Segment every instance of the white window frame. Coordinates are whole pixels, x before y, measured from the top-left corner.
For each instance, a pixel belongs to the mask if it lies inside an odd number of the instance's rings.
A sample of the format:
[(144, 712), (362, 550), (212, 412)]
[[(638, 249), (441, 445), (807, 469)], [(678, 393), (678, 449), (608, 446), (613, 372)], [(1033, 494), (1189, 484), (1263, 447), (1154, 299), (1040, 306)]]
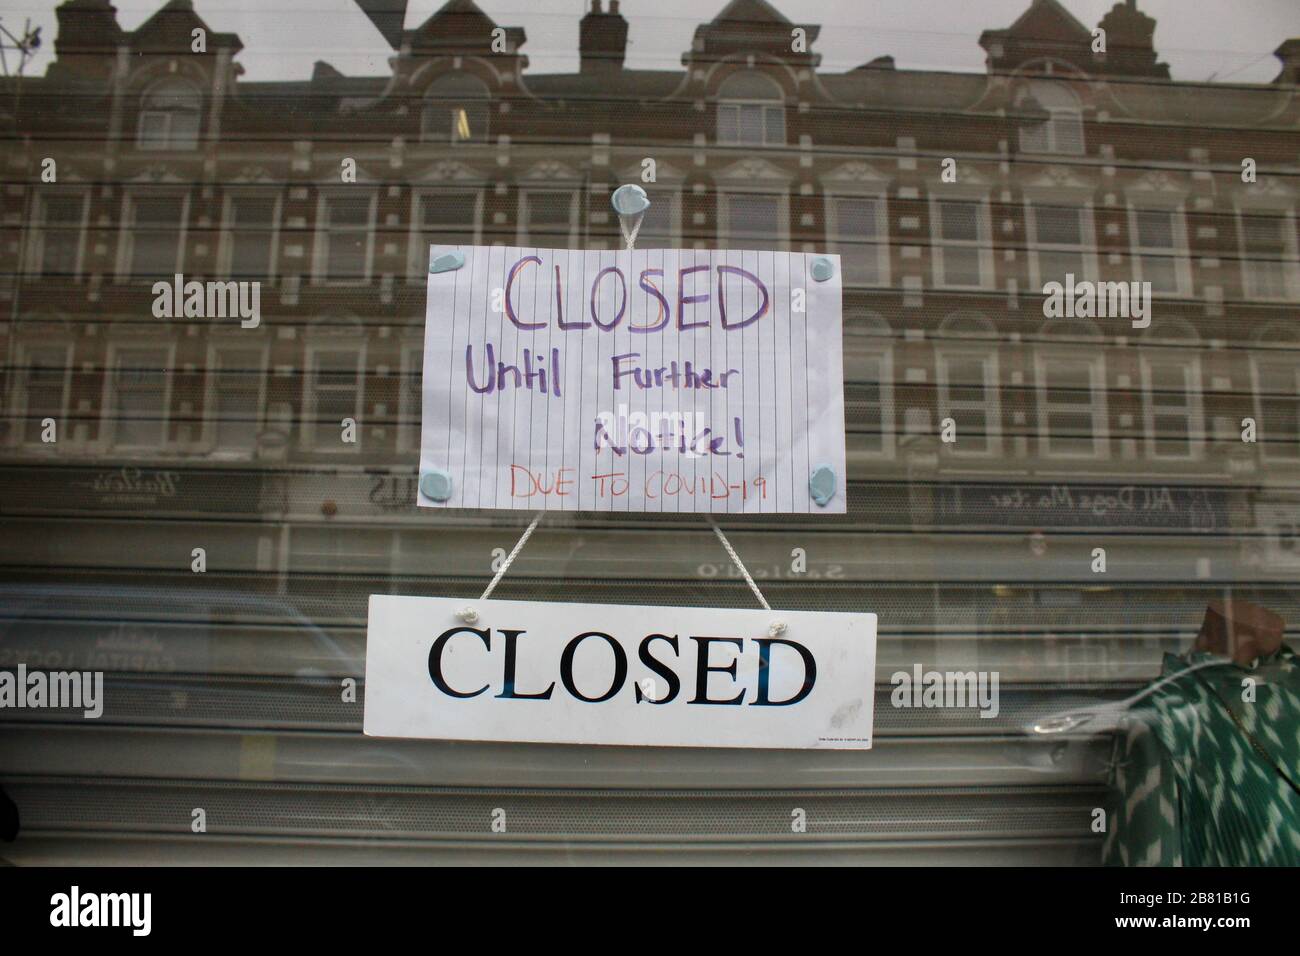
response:
[[(16, 350), (16, 366), (12, 389), (11, 406), (15, 413), (12, 419), (17, 426), (14, 431), (12, 444), (37, 449), (45, 449), (52, 453), (61, 445), (68, 443), (72, 436), (68, 427), (71, 402), (74, 344), (71, 340), (60, 338), (52, 341), (39, 342), (31, 341), (19, 341)], [(61, 404), (55, 416), (59, 440), (53, 443), (46, 443), (40, 440), (29, 441), (26, 436), (27, 421), (30, 411), (28, 384), (30, 372), (30, 359), (33, 352), (60, 348), (64, 350), (64, 374), (62, 388)]]
[(950, 396), (950, 388), (971, 387), (964, 383), (952, 383), (949, 379), (949, 364), (954, 361), (981, 363), (985, 401), (980, 403), (986, 417), (985, 447), (972, 450), (969, 441), (964, 441), (959, 427), (956, 442), (942, 445), (946, 453), (957, 457), (988, 458), (1000, 455), (1002, 445), (999, 364), (996, 349), (967, 346), (943, 346), (935, 350), (935, 356), (938, 410), (940, 419), (951, 417), (956, 421), (956, 416), (952, 414), (953, 401)]
[(1264, 408), (1265, 398), (1262, 389), (1262, 365), (1274, 365), (1284, 367), (1291, 371), (1296, 393), (1290, 400), (1297, 405), (1296, 418), (1300, 423), (1300, 364), (1295, 361), (1294, 352), (1282, 351), (1275, 356), (1266, 352), (1251, 354), (1250, 359), (1254, 411), (1257, 431), (1257, 441), (1262, 459), (1267, 463), (1300, 466), (1300, 434), (1291, 437), (1295, 439), (1286, 446), (1292, 450), (1287, 455), (1270, 454), (1271, 443)]
[(399, 421), (397, 446), (400, 452), (420, 452), (422, 444), (422, 389), (413, 409), (406, 385), (410, 376), (414, 376), (418, 383), (422, 380), (424, 353), (423, 342), (418, 340), (404, 342), (401, 346), (400, 364), (401, 382), (399, 386), (398, 405)]
[[(1243, 297), (1250, 301), (1271, 302), (1292, 302), (1300, 299), (1300, 252), (1297, 248), (1296, 229), (1296, 211), (1294, 206), (1244, 202), (1239, 200), (1236, 204), (1236, 214)], [(1267, 297), (1259, 294), (1254, 284), (1250, 254), (1246, 241), (1245, 222), (1247, 218), (1279, 218), (1282, 227), (1284, 244), (1283, 259), (1279, 264), (1283, 274), (1284, 292), (1279, 296)]]
[[(932, 187), (929, 192), (929, 213), (932, 256), (932, 272), (935, 289), (941, 289), (990, 291), (996, 287), (995, 260), (992, 242), (992, 230), (990, 197), (986, 189), (976, 192), (946, 191)], [(962, 202), (975, 203), (977, 207), (977, 227), (980, 237), (975, 241), (943, 239), (942, 234), (940, 206), (944, 202)], [(959, 248), (976, 248), (979, 252), (981, 283), (974, 285), (963, 285), (946, 281), (944, 265), (944, 251), (947, 246)]]
[[(548, 184), (532, 184), (524, 186), (519, 190), (519, 208), (518, 241), (520, 246), (532, 247), (531, 196), (535, 193), (568, 193), (570, 197), (569, 230), (566, 239), (570, 247), (576, 244), (578, 235), (579, 213), (579, 198), (582, 192), (577, 183), (557, 182)], [(560, 235), (558, 232), (547, 235)]]
[(881, 412), (880, 425), (880, 452), (871, 451), (867, 454), (879, 454), (882, 460), (890, 461), (895, 458), (896, 444), (896, 433), (894, 391), (893, 386), (894, 350), (889, 344), (882, 344), (881, 337), (873, 335), (862, 340), (845, 339), (844, 348), (844, 365), (848, 384), (860, 384), (867, 380), (862, 376), (867, 362), (879, 362), (880, 376), (877, 382)]
[(892, 281), (891, 272), (891, 247), (889, 229), (888, 190), (882, 185), (879, 189), (853, 190), (838, 188), (828, 188), (824, 190), (826, 232), (829, 249), (840, 254), (842, 264), (848, 252), (855, 252), (863, 248), (863, 243), (850, 243), (840, 231), (837, 200), (873, 200), (877, 201), (876, 224), (877, 238), (874, 242), (877, 262), (875, 283), (864, 283), (852, 277), (848, 268), (844, 269), (845, 282), (852, 287), (871, 288), (889, 287)]
[[(1165, 251), (1172, 252), (1177, 289), (1174, 293), (1159, 292), (1152, 287), (1152, 295), (1168, 298), (1189, 298), (1193, 292), (1193, 282), (1191, 268), (1191, 252), (1189, 244), (1185, 202), (1182, 197), (1172, 198), (1165, 194), (1133, 191), (1127, 195), (1130, 254), (1134, 281), (1145, 281), (1142, 262), (1144, 255), (1158, 255)], [(1139, 243), (1137, 216), (1138, 209), (1152, 211), (1168, 211), (1173, 217), (1173, 246), (1168, 249), (1148, 253)]]
[[(105, 380), (101, 397), (103, 446), (114, 451), (143, 451), (164, 452), (172, 446), (168, 438), (171, 422), (171, 403), (174, 384), (176, 343), (169, 341), (161, 343), (142, 337), (136, 341), (122, 341), (111, 343), (108, 350)], [(162, 417), (159, 425), (160, 437), (158, 444), (124, 444), (119, 436), (120, 421), (115, 414), (115, 402), (119, 371), (118, 362), (123, 352), (159, 350), (165, 352), (162, 406)]]
[[(1018, 138), (1020, 152), (1032, 155), (1049, 155), (1078, 156), (1086, 154), (1086, 134), (1082, 105), (1076, 93), (1065, 83), (1057, 82), (1053, 84), (1067, 91), (1079, 106), (1072, 107), (1051, 106), (1039, 103), (1049, 116), (1044, 125), (1047, 133), (1047, 150), (1032, 149), (1026, 142), (1026, 128), (1020, 128)], [(1061, 146), (1059, 134), (1059, 124), (1069, 122), (1077, 126), (1078, 136), (1078, 149), (1066, 149)], [(1046, 83), (1053, 83), (1049, 80), (1041, 80), (1035, 82)], [(1032, 85), (1028, 91), (1033, 94)]]
[[(1077, 281), (1097, 282), (1101, 276), (1097, 248), (1094, 207), (1091, 199), (1074, 192), (1065, 192), (1054, 194), (1027, 190), (1023, 199), (1026, 222), (1031, 286), (1035, 290), (1041, 290), (1047, 281), (1065, 282), (1065, 276), (1043, 276), (1039, 252), (1080, 252), (1085, 275), (1076, 276)], [(1042, 206), (1051, 206), (1077, 208), (1080, 212), (1082, 236), (1080, 246), (1074, 246), (1043, 242), (1038, 239), (1038, 208)]]
[[(1198, 356), (1191, 352), (1185, 357), (1177, 354), (1159, 355), (1155, 362), (1147, 351), (1140, 350), (1140, 363), (1142, 380), (1144, 420), (1148, 455), (1151, 459), (1161, 461), (1197, 461), (1204, 455), (1204, 413), (1202, 397), (1201, 363)], [(1186, 454), (1160, 454), (1159, 449), (1159, 437), (1156, 433), (1153, 378), (1153, 368), (1160, 365), (1181, 367), (1185, 374), (1185, 384), (1187, 431), (1188, 437)], [(1170, 414), (1167, 408), (1162, 414)]]
[[(188, 189), (181, 187), (136, 187), (128, 188), (123, 199), (123, 212), (119, 235), (116, 281), (120, 283), (135, 281), (146, 283), (173, 279), (174, 275), (184, 273), (191, 195)], [(175, 266), (166, 273), (144, 277), (135, 277), (131, 269), (134, 252), (135, 218), (139, 199), (181, 198), (181, 208)]]
[[(241, 341), (239, 335), (227, 334), (216, 338), (209, 343), (207, 358), (207, 373), (205, 377), (205, 409), (203, 433), (203, 446), (211, 456), (236, 460), (254, 459), (258, 453), (256, 435), (266, 428), (266, 401), (268, 385), (269, 349), (265, 343)], [(254, 443), (245, 451), (224, 449), (217, 444), (218, 424), (214, 414), (218, 398), (217, 379), (221, 369), (219, 355), (229, 351), (250, 351), (258, 353), (258, 384), (257, 417), (252, 426), (254, 431)]]
[[(313, 262), (312, 285), (346, 287), (362, 287), (371, 283), (374, 271), (374, 252), (378, 198), (377, 190), (361, 187), (362, 191), (333, 188), (321, 190), (318, 197)], [(368, 198), (368, 215), (365, 227), (346, 226), (350, 233), (364, 227), (366, 233), (363, 276), (359, 278), (336, 279), (328, 276), (329, 244), (332, 240), (329, 216), (330, 203), (334, 200), (358, 198), (359, 195)]]
[[(153, 82), (140, 94), (139, 111), (137, 118), (135, 144), (138, 150), (148, 152), (189, 152), (197, 150), (202, 140), (204, 119), (204, 94), (200, 86), (188, 78), (174, 75), (168, 75)], [(198, 120), (193, 142), (177, 145), (174, 140), (174, 115), (181, 110), (150, 110), (145, 107), (145, 102), (157, 88), (168, 83), (178, 82), (189, 86), (198, 98), (198, 107), (194, 112)], [(166, 118), (166, 137), (162, 144), (147, 142), (144, 135), (145, 121), (148, 116), (160, 116)]]
[[(762, 148), (787, 146), (789, 133), (786, 112), (785, 93), (780, 83), (770, 76), (754, 71), (756, 75), (770, 84), (775, 96), (770, 98), (736, 97), (726, 96), (723, 92), (727, 82), (739, 74), (734, 74), (724, 79), (719, 87), (714, 110), (715, 142), (720, 146)], [(762, 138), (760, 142), (745, 142), (741, 136), (740, 114), (744, 107), (760, 107), (762, 119)], [(736, 139), (724, 139), (722, 117), (725, 110), (735, 111)], [(770, 120), (772, 111), (780, 116), (780, 138), (773, 138)]]
[(234, 279), (239, 277), (231, 276), (234, 255), (235, 229), (234, 209), (236, 201), (243, 199), (271, 200), (272, 211), (269, 259), (263, 280), (269, 283), (274, 282), (278, 275), (280, 224), (284, 197), (278, 192), (269, 196), (266, 190), (236, 187), (228, 190), (223, 201), (221, 236), (217, 267), (219, 275)]
[[(1069, 351), (1060, 348), (1038, 349), (1034, 354), (1038, 441), (1043, 459), (1066, 460), (1108, 460), (1110, 456), (1109, 425), (1104, 356), (1098, 352), (1082, 349)], [(1049, 363), (1062, 361), (1086, 363), (1089, 371), (1089, 389), (1093, 422), (1092, 437), (1092, 452), (1076, 453), (1053, 450), (1049, 413), (1053, 410), (1047, 399), (1047, 367)]]
[(1291, 570), (1300, 565), (1300, 502), (1289, 496), (1284, 499), (1270, 501), (1259, 499), (1255, 505), (1255, 516), (1256, 526), (1267, 533), (1267, 557), (1270, 567), (1284, 566)]
[(429, 251), (422, 239), (423, 233), (421, 211), (423, 197), (450, 192), (473, 192), (475, 199), (470, 245), (482, 245), (483, 214), (485, 206), (485, 185), (481, 183), (453, 186), (449, 183), (447, 187), (424, 185), (414, 188), (412, 192), (408, 241), (408, 276), (410, 282), (423, 285), (428, 281)]
[[(715, 192), (718, 204), (719, 243), (732, 243), (752, 239), (772, 243), (772, 248), (777, 251), (787, 251), (790, 245), (789, 202), (789, 189), (783, 185), (779, 188), (745, 187), (726, 182), (720, 182)], [(777, 200), (777, 225), (781, 231), (778, 236), (772, 237), (746, 232), (734, 232), (731, 226), (731, 199), (737, 196), (758, 196)]]
[(48, 227), (48, 203), (51, 198), (80, 198), (82, 204), (80, 220), (77, 229), (77, 248), (72, 280), (78, 282), (82, 281), (85, 264), (85, 249), (89, 222), (90, 198), (89, 190), (84, 188), (66, 189), (53, 196), (37, 194), (35, 198), (35, 214), (32, 219), (36, 226), (29, 233), (25, 274), (34, 279), (45, 278), (44, 252)]
[[(363, 414), (365, 402), (367, 342), (362, 338), (349, 336), (332, 341), (327, 335), (309, 345), (305, 351), (306, 372), (304, 376), (303, 411), (300, 445), (305, 451), (328, 454), (360, 454), (363, 443)], [(352, 417), (357, 424), (356, 442), (346, 443), (341, 440), (341, 424), (319, 423), (317, 409), (317, 356), (323, 352), (342, 352), (355, 351), (357, 372), (357, 393)], [(333, 442), (325, 441), (318, 432), (318, 427), (332, 431)]]

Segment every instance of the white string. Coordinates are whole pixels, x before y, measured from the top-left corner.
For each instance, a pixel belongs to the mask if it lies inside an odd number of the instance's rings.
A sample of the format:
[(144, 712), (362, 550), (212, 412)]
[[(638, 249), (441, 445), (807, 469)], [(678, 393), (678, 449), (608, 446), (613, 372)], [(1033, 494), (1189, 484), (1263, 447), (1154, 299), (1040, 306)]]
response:
[(626, 218), (620, 214), (620, 226), (623, 232), (626, 242), (627, 251), (631, 252), (635, 250), (635, 242), (641, 226), (644, 220), (644, 212), (636, 214), (636, 221), (632, 228), (628, 230), (626, 224)]
[[(710, 521), (710, 525), (730, 558), (741, 573), (759, 602), (765, 610), (771, 611), (772, 609), (754, 580), (741, 560), (738, 554), (716, 522)], [(769, 635), (775, 637), (786, 631), (787, 625), (782, 620), (775, 620), (769, 627)]]
[[(519, 539), (479, 598), (480, 601), (487, 600), (525, 545), (539, 524), (544, 512), (538, 512)], [(458, 617), (468, 623), (475, 623), (478, 619), (478, 611), (472, 606), (468, 606), (457, 612)]]

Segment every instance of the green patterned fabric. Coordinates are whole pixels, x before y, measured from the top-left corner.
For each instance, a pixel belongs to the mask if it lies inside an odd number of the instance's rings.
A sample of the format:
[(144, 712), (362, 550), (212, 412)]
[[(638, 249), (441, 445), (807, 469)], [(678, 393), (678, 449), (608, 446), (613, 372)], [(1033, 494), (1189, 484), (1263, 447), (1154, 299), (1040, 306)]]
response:
[[(1284, 644), (1279, 651), (1247, 668), (1208, 654), (1166, 655), (1162, 677), (1132, 704), (1116, 736), (1111, 768), (1112, 797), (1102, 859), (1108, 865), (1258, 866), (1263, 865), (1300, 865), (1300, 796), (1292, 786), (1300, 782), (1300, 667), (1292, 650)], [(1255, 677), (1255, 701), (1243, 701), (1243, 679)], [(1251, 735), (1268, 756), (1261, 755), (1251, 741)]]

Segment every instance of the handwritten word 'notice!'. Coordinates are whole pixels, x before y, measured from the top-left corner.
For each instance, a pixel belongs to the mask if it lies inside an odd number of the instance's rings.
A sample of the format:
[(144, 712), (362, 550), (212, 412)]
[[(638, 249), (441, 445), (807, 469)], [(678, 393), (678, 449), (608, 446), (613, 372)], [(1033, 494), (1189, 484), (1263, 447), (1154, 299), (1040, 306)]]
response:
[[(832, 277), (818, 282), (812, 275), (813, 254), (779, 252), (682, 250), (600, 251), (438, 246), (431, 250), (431, 262), (456, 249), (464, 255), (464, 265), (429, 275), (422, 394), (421, 474), (438, 473), (447, 500), (434, 501), (421, 488), (418, 504), (431, 507), (544, 510), (733, 513), (844, 513), (845, 460), (840, 266), (832, 255)], [(809, 478), (819, 469), (824, 500), (826, 474), (835, 475), (833, 495), (820, 506), (810, 493)]]

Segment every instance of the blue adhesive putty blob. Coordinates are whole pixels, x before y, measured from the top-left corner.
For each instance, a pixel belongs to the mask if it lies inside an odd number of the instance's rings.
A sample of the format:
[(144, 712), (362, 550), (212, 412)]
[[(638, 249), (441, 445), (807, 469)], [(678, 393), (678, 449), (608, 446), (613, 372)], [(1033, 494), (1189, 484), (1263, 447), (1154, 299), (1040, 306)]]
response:
[(634, 184), (626, 184), (617, 188), (612, 194), (611, 203), (615, 211), (620, 215), (632, 215), (643, 212), (650, 207), (650, 200), (642, 187)]
[(829, 280), (834, 274), (834, 266), (831, 260), (826, 257), (818, 257), (812, 261), (811, 269), (811, 273), (814, 280), (820, 282)]
[(430, 274), (434, 274), (457, 270), (463, 266), (465, 261), (464, 253), (458, 251), (451, 251), (438, 256), (430, 263), (429, 270)]
[(420, 478), (419, 485), (420, 491), (431, 500), (439, 502), (445, 502), (451, 497), (453, 485), (451, 476), (447, 471), (435, 468), (423, 473)]
[(825, 507), (832, 499), (836, 493), (837, 481), (836, 473), (830, 465), (823, 464), (816, 467), (809, 478), (809, 491), (815, 503), (821, 507)]

